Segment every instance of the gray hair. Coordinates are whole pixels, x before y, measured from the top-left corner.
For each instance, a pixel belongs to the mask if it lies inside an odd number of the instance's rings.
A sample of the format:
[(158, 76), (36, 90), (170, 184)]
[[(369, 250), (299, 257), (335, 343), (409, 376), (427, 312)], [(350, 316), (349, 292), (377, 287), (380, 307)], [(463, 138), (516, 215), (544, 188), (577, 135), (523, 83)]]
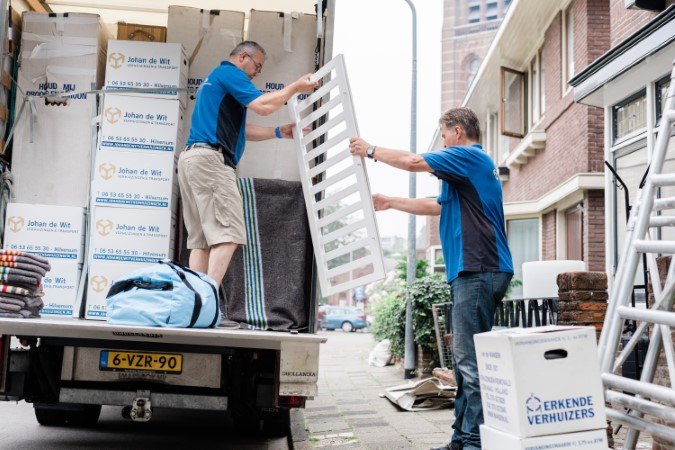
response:
[(451, 109), (444, 113), (439, 122), (445, 125), (448, 130), (455, 126), (459, 125), (470, 140), (477, 141), (480, 137), (480, 123), (475, 113), (471, 109), (464, 107), (460, 107)]
[(253, 41), (243, 41), (236, 46), (230, 53), (230, 57), (233, 57), (245, 52), (246, 53), (252, 56), (257, 52), (260, 52), (266, 59), (266, 51), (257, 43)]

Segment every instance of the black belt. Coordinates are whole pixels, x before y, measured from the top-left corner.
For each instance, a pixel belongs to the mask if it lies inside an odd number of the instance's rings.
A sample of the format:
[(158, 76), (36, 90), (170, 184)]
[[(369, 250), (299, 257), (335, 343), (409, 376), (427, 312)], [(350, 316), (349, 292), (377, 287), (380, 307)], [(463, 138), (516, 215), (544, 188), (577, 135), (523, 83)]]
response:
[(229, 156), (227, 151), (221, 147), (212, 145), (207, 143), (195, 143), (187, 146), (186, 150), (189, 150), (193, 148), (202, 148), (211, 150), (219, 152), (223, 155), (225, 165), (229, 166), (233, 169), (236, 169), (234, 162), (230, 156)]

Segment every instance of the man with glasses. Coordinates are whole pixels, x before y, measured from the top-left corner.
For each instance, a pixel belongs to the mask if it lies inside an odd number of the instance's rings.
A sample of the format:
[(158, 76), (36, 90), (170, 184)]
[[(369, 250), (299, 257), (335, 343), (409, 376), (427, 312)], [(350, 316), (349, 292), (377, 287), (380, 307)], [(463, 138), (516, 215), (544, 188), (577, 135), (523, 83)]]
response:
[[(228, 60), (224, 61), (205, 78), (197, 93), (190, 131), (185, 150), (180, 155), (178, 165), (178, 178), (183, 208), (183, 216), (188, 235), (187, 246), (190, 250), (189, 267), (207, 274), (220, 286), (237, 245), (246, 245), (242, 200), (236, 182), (235, 169), (243, 154), (246, 140), (256, 141), (293, 137), (293, 123), (274, 127), (258, 126), (246, 123), (246, 111), (250, 109), (263, 116), (276, 112), (295, 94), (312, 92), (318, 85), (307, 74), (280, 90), (263, 94), (251, 81), (262, 72), (267, 52), (254, 41), (245, 41), (233, 48)], [(223, 321), (222, 325), (235, 326)]]

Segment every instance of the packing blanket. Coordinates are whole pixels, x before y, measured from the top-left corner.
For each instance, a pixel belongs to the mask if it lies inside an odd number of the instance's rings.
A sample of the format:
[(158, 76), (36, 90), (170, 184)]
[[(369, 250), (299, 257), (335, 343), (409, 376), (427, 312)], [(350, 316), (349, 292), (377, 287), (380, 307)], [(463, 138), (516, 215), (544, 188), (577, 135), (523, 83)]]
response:
[(244, 213), (248, 244), (236, 250), (223, 283), (225, 299), (221, 307), (229, 319), (245, 324), (251, 329), (282, 331), (307, 329), (310, 296), (308, 280), (313, 269), (313, 253), (309, 228), (301, 183), (278, 180), (239, 178), (239, 185), (244, 205)]

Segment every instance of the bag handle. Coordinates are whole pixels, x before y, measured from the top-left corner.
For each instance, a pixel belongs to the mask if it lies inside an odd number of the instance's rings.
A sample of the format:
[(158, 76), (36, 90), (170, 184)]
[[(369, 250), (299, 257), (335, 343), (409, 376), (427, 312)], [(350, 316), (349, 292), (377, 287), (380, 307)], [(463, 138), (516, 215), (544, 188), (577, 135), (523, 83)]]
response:
[(141, 280), (128, 279), (116, 282), (112, 285), (106, 297), (109, 298), (119, 293), (128, 291), (134, 288), (152, 290), (160, 290), (165, 291), (173, 289), (173, 283), (169, 281), (166, 282), (156, 283), (145, 282)]
[(203, 304), (201, 296), (191, 284), (187, 279), (184, 272), (180, 270), (176, 265), (169, 261), (158, 261), (162, 264), (165, 264), (171, 268), (178, 275), (181, 280), (193, 293), (195, 297), (194, 306), (191, 319), (188, 328), (193, 328), (197, 321), (202, 308)]
[[(201, 280), (201, 274), (193, 270), (178, 263), (170, 261), (159, 261), (171, 266), (175, 271), (177, 267), (197, 277)], [(217, 323), (219, 318), (218, 314), (219, 308), (215, 307), (214, 317), (209, 327), (211, 328), (215, 327), (216, 323)], [(218, 292), (214, 286), (211, 283), (205, 282), (212, 290), (214, 294), (214, 297), (218, 303), (219, 301), (219, 297)]]

